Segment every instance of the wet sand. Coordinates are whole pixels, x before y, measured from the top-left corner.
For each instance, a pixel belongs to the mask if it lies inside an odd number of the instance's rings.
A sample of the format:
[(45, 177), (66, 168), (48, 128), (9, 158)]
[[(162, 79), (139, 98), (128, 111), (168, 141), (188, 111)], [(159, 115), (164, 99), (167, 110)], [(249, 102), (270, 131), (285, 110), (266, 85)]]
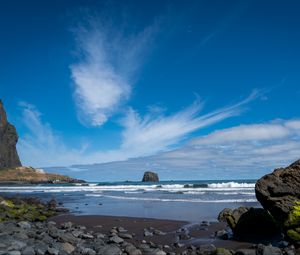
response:
[[(89, 230), (105, 234), (109, 234), (111, 229), (114, 227), (124, 227), (130, 234), (134, 234), (133, 239), (129, 241), (134, 244), (139, 244), (144, 240), (148, 242), (152, 242), (156, 244), (173, 246), (178, 239), (180, 229), (187, 228), (189, 231), (191, 238), (187, 240), (179, 240), (179, 243), (185, 244), (185, 247), (192, 245), (196, 247), (205, 244), (212, 244), (217, 247), (221, 247), (233, 250), (237, 250), (243, 248), (250, 248), (253, 243), (240, 242), (232, 240), (222, 240), (214, 236), (216, 231), (225, 229), (226, 224), (217, 222), (211, 223), (207, 226), (202, 226), (201, 223), (192, 223), (184, 221), (165, 220), (144, 218), (125, 217), (115, 216), (101, 216), (97, 215), (83, 216), (77, 216), (69, 214), (53, 217), (49, 219), (59, 224), (68, 221), (81, 225), (83, 225)], [(167, 235), (155, 235), (147, 237), (144, 236), (144, 229), (148, 229), (153, 228), (165, 232)], [(176, 250), (181, 250), (185, 248), (181, 248)]]

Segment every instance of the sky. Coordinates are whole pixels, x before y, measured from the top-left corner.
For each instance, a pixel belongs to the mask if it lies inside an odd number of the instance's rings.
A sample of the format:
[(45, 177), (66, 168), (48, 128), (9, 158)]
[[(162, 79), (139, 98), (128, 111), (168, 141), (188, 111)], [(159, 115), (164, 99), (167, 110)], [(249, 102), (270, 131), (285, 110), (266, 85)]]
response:
[(149, 170), (157, 171), (162, 180), (195, 179), (246, 179), (258, 178), (276, 168), (287, 165), (300, 158), (300, 29), (300, 2), (291, 0), (281, 1), (228, 0), (194, 1), (143, 1), (133, 0), (115, 1), (85, 0), (39, 1), (3, 0), (0, 4), (0, 97), (3, 101), (10, 121), (16, 126), (19, 135), (18, 150), (23, 165), (38, 167), (80, 178), (97, 181), (140, 180), (144, 171)]

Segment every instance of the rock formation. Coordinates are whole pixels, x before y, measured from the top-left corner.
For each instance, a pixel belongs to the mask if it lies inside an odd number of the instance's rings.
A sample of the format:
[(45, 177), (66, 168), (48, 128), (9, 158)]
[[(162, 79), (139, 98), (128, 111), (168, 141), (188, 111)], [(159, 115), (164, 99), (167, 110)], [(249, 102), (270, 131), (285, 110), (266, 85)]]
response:
[(146, 172), (145, 172), (143, 177), (142, 182), (159, 182), (159, 179), (158, 174), (153, 172), (148, 171)]
[(219, 213), (218, 220), (221, 222), (227, 222), (233, 233), (235, 239), (242, 241), (254, 242), (260, 239), (265, 240), (272, 240), (280, 236), (280, 230), (271, 215), (265, 210), (261, 208), (249, 208), (244, 206), (234, 209), (225, 208), (224, 210)]
[(289, 166), (284, 168), (275, 169), (273, 173), (268, 174), (259, 179), (256, 184), (255, 189), (257, 199), (261, 203), (263, 207), (271, 213), (276, 220), (286, 219), (293, 208), (295, 204), (295, 202), (300, 201), (300, 159)]
[(21, 163), (16, 149), (16, 145), (18, 140), (18, 136), (16, 130), (14, 126), (8, 122), (5, 110), (2, 102), (0, 99), (0, 168), (12, 168), (21, 166)]
[(289, 166), (284, 168), (275, 169), (273, 173), (267, 174), (257, 181), (255, 188), (256, 196), (258, 200), (265, 209), (270, 212), (277, 222), (280, 224), (284, 231), (291, 240), (299, 242), (300, 240), (300, 159)]

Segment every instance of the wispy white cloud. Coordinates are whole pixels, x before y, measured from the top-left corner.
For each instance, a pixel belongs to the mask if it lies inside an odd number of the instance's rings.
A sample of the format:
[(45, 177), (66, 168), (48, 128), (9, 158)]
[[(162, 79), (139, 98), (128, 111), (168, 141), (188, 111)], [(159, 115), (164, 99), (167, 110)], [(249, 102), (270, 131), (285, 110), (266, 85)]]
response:
[(91, 18), (87, 25), (78, 27), (75, 31), (79, 52), (79, 58), (77, 62), (70, 66), (75, 91), (74, 96), (78, 110), (78, 115), (81, 122), (86, 125), (96, 126), (100, 126), (106, 122), (110, 116), (114, 114), (122, 104), (126, 103), (131, 93), (133, 83), (136, 78), (136, 74), (142, 62), (157, 28), (154, 24), (134, 34), (128, 34), (120, 27), (116, 28), (111, 25), (105, 25), (99, 20)]
[(108, 173), (119, 173), (119, 180), (127, 179), (130, 177), (134, 180), (139, 180), (145, 170), (153, 170), (159, 173), (160, 177), (165, 180), (207, 179), (225, 179), (258, 178), (276, 168), (288, 165), (296, 160), (300, 158), (300, 119), (292, 120), (276, 120), (266, 123), (236, 126), (231, 128), (219, 130), (211, 133), (205, 136), (195, 138), (174, 150), (167, 151), (146, 157), (133, 158), (128, 160), (112, 162), (102, 164), (78, 166), (83, 171), (88, 169), (89, 174), (80, 171), (75, 174), (82, 178), (88, 178), (91, 174), (95, 180), (101, 171), (101, 178), (108, 181), (116, 180)]
[(269, 123), (245, 125), (238, 126), (213, 132), (211, 134), (193, 139), (184, 146), (176, 150), (166, 152), (155, 157), (154, 161), (169, 169), (187, 169), (196, 171), (199, 177), (206, 176), (203, 178), (215, 178), (219, 174), (228, 178), (232, 175), (233, 180), (236, 173), (238, 178), (253, 177), (257, 177), (272, 170), (273, 168), (287, 165), (300, 157), (300, 120), (276, 120)]
[(42, 121), (42, 116), (36, 107), (23, 101), (20, 105), (22, 109), (22, 119), (24, 124), (27, 129), (27, 133), (19, 138), (18, 149), (23, 165), (42, 166), (52, 166), (65, 165), (66, 162), (74, 162), (79, 163), (80, 158), (80, 154), (84, 151), (84, 145), (82, 149), (76, 150), (67, 147), (64, 143), (62, 137), (55, 133), (52, 128), (49, 124)]
[(190, 143), (192, 145), (198, 145), (198, 146), (210, 144), (222, 144), (233, 143), (243, 141), (260, 141), (265, 140), (278, 139), (286, 137), (290, 135), (291, 130), (283, 125), (277, 124), (256, 124), (254, 125), (243, 125), (231, 128), (224, 130), (217, 131), (207, 136), (192, 140)]
[(122, 123), (124, 127), (123, 138), (121, 149), (124, 151), (132, 153), (131, 157), (138, 156), (145, 156), (160, 152), (158, 151), (170, 150), (171, 146), (175, 145), (183, 139), (189, 134), (201, 128), (214, 124), (223, 120), (240, 114), (243, 109), (243, 106), (253, 100), (260, 94), (258, 91), (254, 91), (250, 96), (238, 103), (206, 114), (200, 115), (203, 105), (199, 100), (186, 108), (169, 116), (158, 113), (154, 114), (153, 113), (142, 117), (135, 111), (131, 109), (128, 112)]
[(73, 149), (66, 145), (63, 138), (54, 131), (49, 124), (44, 123), (39, 112), (34, 106), (22, 103), (23, 121), (28, 129), (27, 134), (20, 139), (19, 147), (21, 158), (25, 164), (29, 164), (35, 166), (51, 166), (64, 165), (101, 163), (126, 160), (133, 158), (149, 156), (157, 154), (157, 153), (170, 150), (193, 132), (200, 129), (237, 115), (243, 110), (243, 106), (258, 96), (259, 92), (253, 92), (250, 96), (238, 103), (206, 114), (200, 115), (203, 104), (199, 101), (194, 102), (192, 105), (170, 115), (166, 115), (159, 111), (152, 111), (144, 116), (140, 116), (135, 110), (129, 109), (128, 113), (121, 122), (123, 128), (122, 135), (121, 146), (113, 150), (89, 152), (84, 144), (78, 149)]

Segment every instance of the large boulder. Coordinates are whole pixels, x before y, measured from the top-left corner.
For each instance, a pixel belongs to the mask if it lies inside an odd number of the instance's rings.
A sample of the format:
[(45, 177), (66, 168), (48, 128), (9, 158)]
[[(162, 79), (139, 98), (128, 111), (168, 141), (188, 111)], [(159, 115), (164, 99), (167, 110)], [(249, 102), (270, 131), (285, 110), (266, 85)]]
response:
[(295, 202), (300, 201), (300, 159), (286, 168), (282, 168), (276, 169), (271, 173), (266, 175), (259, 179), (256, 183), (255, 190), (256, 196), (261, 205), (272, 214), (275, 219), (281, 221), (282, 219), (286, 219), (293, 208), (295, 204)]
[(0, 168), (12, 168), (21, 166), (21, 163), (16, 149), (16, 145), (18, 140), (18, 136), (16, 130), (14, 126), (8, 122), (5, 110), (2, 102), (0, 99)]
[(146, 172), (145, 172), (143, 177), (142, 182), (159, 182), (159, 178), (157, 173), (148, 171)]
[(273, 240), (279, 236), (280, 236), (280, 230), (273, 218), (267, 211), (262, 208), (258, 208), (238, 207), (240, 208), (232, 209), (226, 208), (219, 213), (218, 220), (221, 222), (227, 222), (233, 233), (233, 237), (238, 240), (248, 241), (255, 242), (259, 240)]
[(300, 241), (300, 159), (286, 168), (282, 168), (276, 169), (271, 173), (264, 176), (257, 181), (255, 188), (256, 196), (258, 200), (265, 209), (270, 212), (275, 219), (282, 227), (289, 237), (291, 239), (295, 241)]
[(249, 210), (241, 215), (233, 231), (235, 237), (240, 240), (251, 241), (255, 242), (261, 240), (274, 240), (280, 238), (280, 229), (277, 225), (272, 216), (267, 211), (262, 208), (250, 208)]

